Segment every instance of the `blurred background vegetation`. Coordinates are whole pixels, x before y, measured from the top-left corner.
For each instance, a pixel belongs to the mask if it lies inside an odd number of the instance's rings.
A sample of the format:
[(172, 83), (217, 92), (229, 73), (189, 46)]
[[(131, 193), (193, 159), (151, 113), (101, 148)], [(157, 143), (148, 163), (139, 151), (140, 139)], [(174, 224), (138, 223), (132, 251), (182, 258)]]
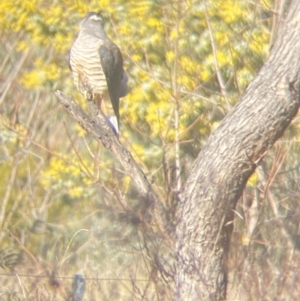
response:
[[(88, 11), (101, 11), (106, 21), (106, 32), (119, 45), (123, 54), (125, 67), (130, 77), (130, 93), (121, 100), (121, 142), (127, 147), (146, 174), (167, 208), (172, 208), (175, 194), (188, 176), (191, 165), (209, 135), (237, 101), (266, 59), (274, 41), (289, 1), (271, 0), (234, 0), (180, 1), (144, 0), (138, 1), (116, 0), (111, 1), (1, 0), (0, 5), (0, 176), (0, 300), (69, 300), (73, 275), (80, 272), (86, 279), (85, 300), (167, 300), (167, 296), (157, 288), (149, 249), (161, 247), (154, 245), (139, 221), (139, 214), (143, 212), (142, 203), (121, 166), (103, 147), (91, 139), (62, 108), (54, 93), (58, 89), (74, 97), (85, 108), (84, 98), (76, 91), (69, 69), (69, 50), (78, 32), (79, 22)], [(299, 183), (300, 175), (298, 130), (300, 118), (296, 118), (285, 135), (268, 154), (251, 179), (236, 209), (235, 226), (229, 260), (230, 281), (229, 300), (296, 300), (300, 293), (298, 251), (300, 247), (299, 218)]]

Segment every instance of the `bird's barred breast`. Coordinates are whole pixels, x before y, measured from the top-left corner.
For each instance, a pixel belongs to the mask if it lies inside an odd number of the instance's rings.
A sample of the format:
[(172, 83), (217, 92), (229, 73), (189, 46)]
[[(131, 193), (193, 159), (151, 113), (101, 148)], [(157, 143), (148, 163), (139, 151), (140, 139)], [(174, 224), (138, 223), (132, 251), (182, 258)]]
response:
[(82, 72), (81, 77), (84, 76), (85, 79), (87, 79), (89, 85), (92, 89), (94, 94), (103, 94), (107, 89), (107, 85), (105, 75), (102, 69), (101, 64), (99, 53), (99, 49), (101, 45), (101, 42), (94, 43), (90, 43), (82, 44), (77, 40), (74, 44), (71, 49), (70, 59), (70, 63), (72, 70), (75, 84), (80, 91), (82, 86), (79, 81), (78, 72)]

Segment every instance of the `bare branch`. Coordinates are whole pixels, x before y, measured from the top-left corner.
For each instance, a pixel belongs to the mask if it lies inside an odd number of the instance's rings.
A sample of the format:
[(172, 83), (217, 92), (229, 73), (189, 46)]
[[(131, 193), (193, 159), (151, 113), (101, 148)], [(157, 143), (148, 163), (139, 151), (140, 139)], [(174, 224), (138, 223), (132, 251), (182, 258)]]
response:
[(206, 19), (210, 37), (212, 50), (213, 51), (214, 63), (217, 76), (218, 82), (220, 86), (221, 92), (223, 96), (226, 101), (228, 111), (230, 111), (231, 107), (231, 106), (228, 95), (227, 94), (226, 86), (219, 66), (217, 55), (217, 51), (213, 35), (213, 33), (209, 17), (209, 14), (207, 8), (206, 2), (205, 0), (205, 5)]
[[(162, 203), (158, 198), (152, 188), (145, 175), (133, 158), (130, 153), (120, 142), (108, 124), (104, 115), (93, 103), (88, 103), (92, 109), (94, 116), (88, 116), (77, 104), (72, 97), (64, 95), (61, 91), (57, 91), (56, 94), (61, 103), (70, 114), (79, 124), (85, 130), (95, 139), (103, 144), (105, 148), (106, 148), (112, 152), (123, 166), (126, 172), (134, 181), (142, 199), (146, 201), (148, 206), (153, 208), (153, 217), (158, 227), (162, 233), (167, 234), (168, 229), (167, 225), (167, 221)], [(151, 219), (153, 218), (147, 215), (147, 219)], [(151, 214), (148, 209), (148, 214)]]

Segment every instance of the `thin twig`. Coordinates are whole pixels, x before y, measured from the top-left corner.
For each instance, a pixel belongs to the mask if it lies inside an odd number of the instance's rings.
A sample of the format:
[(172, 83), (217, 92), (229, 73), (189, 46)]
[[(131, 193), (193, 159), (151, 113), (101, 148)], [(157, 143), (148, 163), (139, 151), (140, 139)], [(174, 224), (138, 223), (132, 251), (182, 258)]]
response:
[(123, 166), (127, 174), (133, 179), (140, 194), (142, 200), (145, 200), (146, 204), (153, 208), (153, 216), (148, 209), (147, 219), (154, 220), (156, 225), (161, 233), (168, 236), (169, 230), (167, 224), (167, 220), (165, 216), (165, 211), (162, 204), (154, 192), (151, 185), (148, 181), (145, 175), (133, 158), (127, 149), (125, 149), (109, 126), (104, 115), (93, 103), (89, 103), (94, 116), (88, 116), (76, 103), (73, 98), (65, 95), (61, 91), (57, 91), (56, 94), (63, 106), (78, 123), (84, 129), (94, 138), (103, 144), (105, 148), (106, 148), (112, 152)]
[(231, 109), (231, 105), (229, 101), (229, 96), (228, 98), (226, 87), (219, 65), (217, 55), (217, 51), (214, 38), (213, 35), (213, 33), (211, 25), (208, 11), (206, 1), (205, 2), (205, 8), (206, 18), (209, 34), (211, 42), (211, 45), (213, 53), (214, 63), (216, 71), (218, 82), (220, 86), (221, 92), (226, 102), (228, 111), (232, 110)]

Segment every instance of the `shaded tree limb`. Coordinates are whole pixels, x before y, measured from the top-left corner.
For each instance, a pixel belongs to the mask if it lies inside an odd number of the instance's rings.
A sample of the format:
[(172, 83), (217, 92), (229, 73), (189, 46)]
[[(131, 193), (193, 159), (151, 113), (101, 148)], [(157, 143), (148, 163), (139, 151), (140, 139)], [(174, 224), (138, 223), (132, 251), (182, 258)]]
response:
[(300, 100), (300, 6), (299, 0), (294, 0), (290, 7), (285, 26), (282, 27), (268, 60), (232, 110), (224, 119), (217, 130), (212, 134), (195, 161), (190, 174), (181, 191), (179, 203), (177, 207), (178, 221), (176, 229), (176, 253), (177, 267), (175, 288), (177, 300), (224, 300), (226, 296), (227, 278), (226, 257), (228, 252), (235, 207), (249, 177), (265, 154), (282, 135), (298, 111)]
[(61, 91), (56, 91), (57, 96), (64, 107), (83, 129), (95, 139), (103, 144), (105, 148), (112, 152), (123, 166), (126, 172), (132, 179), (135, 183), (140, 196), (152, 210), (148, 210), (146, 215), (148, 223), (154, 221), (162, 234), (166, 235), (170, 232), (167, 225), (167, 221), (164, 209), (162, 204), (153, 190), (144, 173), (135, 161), (130, 153), (120, 142), (108, 124), (104, 115), (96, 106), (92, 101), (88, 103), (94, 116), (87, 115), (75, 101), (72, 97), (64, 95)]

